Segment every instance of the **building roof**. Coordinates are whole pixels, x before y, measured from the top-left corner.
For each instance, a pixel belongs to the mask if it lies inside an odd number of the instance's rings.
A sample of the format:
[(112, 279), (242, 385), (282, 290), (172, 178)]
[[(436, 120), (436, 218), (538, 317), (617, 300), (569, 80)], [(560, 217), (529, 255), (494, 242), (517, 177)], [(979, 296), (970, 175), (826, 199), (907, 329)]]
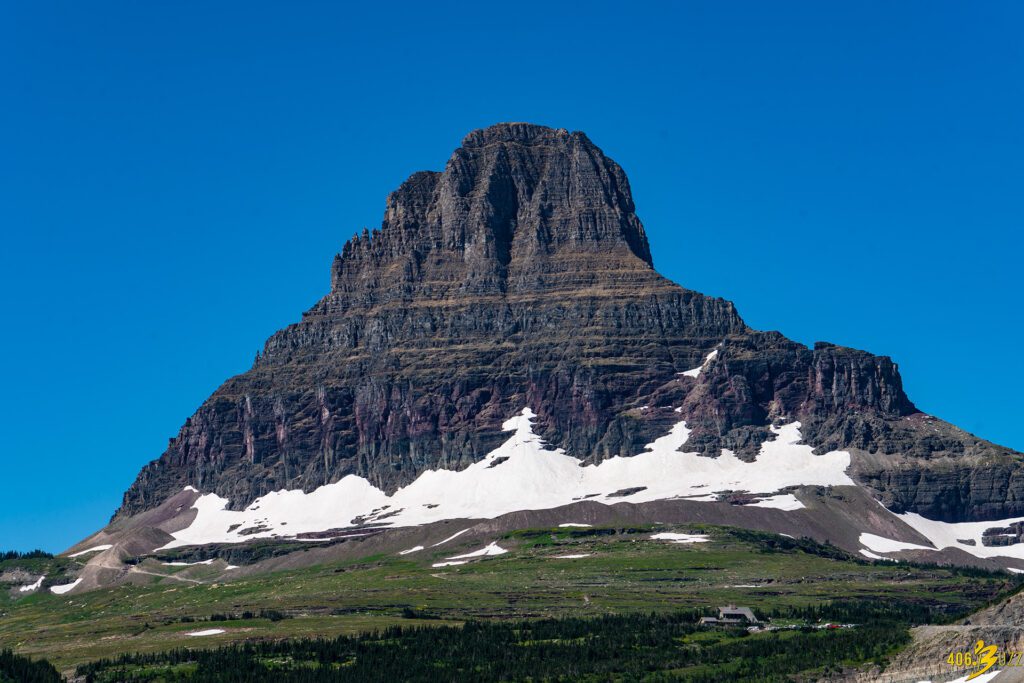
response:
[(744, 607), (733, 605), (727, 605), (729, 606), (719, 607), (719, 618), (724, 620), (730, 618), (734, 619), (738, 618), (742, 618), (755, 624), (758, 620), (749, 607)]

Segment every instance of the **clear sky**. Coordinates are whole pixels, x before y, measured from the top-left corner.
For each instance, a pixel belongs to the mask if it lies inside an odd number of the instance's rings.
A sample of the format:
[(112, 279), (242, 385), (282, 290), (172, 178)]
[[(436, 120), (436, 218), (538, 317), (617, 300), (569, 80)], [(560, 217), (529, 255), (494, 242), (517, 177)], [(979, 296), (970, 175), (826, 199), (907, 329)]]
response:
[(292, 321), (328, 290), (330, 259), (355, 231), (380, 223), (386, 194), (416, 169), (440, 169), (466, 132), (500, 121), (526, 121), (584, 131), (628, 172), (659, 270), (687, 287), (733, 300), (749, 324), (807, 342), (826, 340), (894, 357), (917, 406), (986, 438), (1024, 450), (1020, 231), (1024, 222), (1024, 6), (1017, 2), (858, 2), (444, 3), (237, 2), (0, 2), (0, 266), (2, 389), (0, 393), (0, 548), (60, 550), (104, 525), (142, 465), (160, 454), (186, 418), (228, 376), (246, 370), (267, 336)]

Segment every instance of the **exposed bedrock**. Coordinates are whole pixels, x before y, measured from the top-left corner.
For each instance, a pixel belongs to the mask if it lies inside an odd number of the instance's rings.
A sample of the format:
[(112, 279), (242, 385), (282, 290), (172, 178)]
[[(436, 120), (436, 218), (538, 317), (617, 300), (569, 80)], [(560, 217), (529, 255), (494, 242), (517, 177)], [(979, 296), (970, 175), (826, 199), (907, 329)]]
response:
[[(714, 457), (723, 446), (752, 458), (773, 422), (801, 420), (806, 441), (822, 449), (853, 448), (872, 456), (858, 465), (857, 476), (898, 508), (952, 520), (1024, 513), (1020, 455), (981, 441), (943, 423), (927, 424), (904, 393), (897, 366), (888, 358), (821, 342), (811, 350), (776, 333), (749, 330), (730, 302), (685, 289), (659, 276), (623, 170), (580, 133), (523, 124), (501, 124), (469, 134), (441, 172), (417, 172), (388, 197), (382, 228), (353, 237), (333, 260), (330, 292), (292, 325), (271, 336), (251, 370), (226, 381), (186, 422), (162, 456), (145, 467), (124, 498), (120, 517), (152, 508), (187, 485), (224, 496), (237, 508), (268, 492), (283, 488), (308, 490), (356, 473), (390, 492), (431, 468), (464, 468), (507, 439), (500, 424), (528, 405), (537, 415), (537, 430), (548, 442), (587, 462), (636, 453), (682, 417), (694, 429), (687, 447)], [(697, 378), (679, 374), (705, 364)], [(949, 472), (929, 464), (951, 461)], [(700, 258), (682, 251), (672, 258)]]

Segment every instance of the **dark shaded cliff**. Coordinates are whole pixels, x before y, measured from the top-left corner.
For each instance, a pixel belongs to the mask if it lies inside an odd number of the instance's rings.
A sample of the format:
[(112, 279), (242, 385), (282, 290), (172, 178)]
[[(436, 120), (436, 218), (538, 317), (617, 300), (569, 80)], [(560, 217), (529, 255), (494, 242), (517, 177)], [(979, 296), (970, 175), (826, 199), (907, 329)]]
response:
[[(722, 446), (752, 457), (772, 421), (800, 419), (808, 442), (827, 448), (849, 447), (893, 456), (862, 475), (886, 500), (928, 513), (945, 484), (926, 499), (907, 493), (907, 478), (885, 473), (900, 454), (927, 459), (937, 453), (996, 453), (999, 449), (961, 433), (935, 440), (910, 417), (919, 414), (904, 393), (897, 368), (888, 358), (823, 343), (810, 350), (775, 333), (750, 331), (729, 302), (684, 289), (658, 275), (622, 169), (581, 134), (526, 124), (501, 124), (469, 134), (441, 172), (417, 172), (389, 196), (381, 229), (352, 238), (333, 261), (331, 291), (296, 323), (272, 336), (252, 370), (228, 380), (190, 417), (164, 454), (143, 469), (117, 514), (133, 514), (156, 505), (187, 484), (228, 497), (236, 507), (281, 487), (311, 489), (353, 473), (391, 491), (431, 468), (459, 469), (481, 458), (505, 438), (499, 425), (527, 405), (538, 414), (537, 428), (548, 441), (587, 461), (636, 453), (682, 416), (694, 428), (689, 447), (714, 456)], [(1009, 476), (1003, 484), (942, 504), (943, 518), (969, 518), (979, 500), (986, 513), (1024, 512), (1006, 489), (1018, 481)], [(679, 374), (696, 367), (716, 348), (718, 356), (695, 378)]]

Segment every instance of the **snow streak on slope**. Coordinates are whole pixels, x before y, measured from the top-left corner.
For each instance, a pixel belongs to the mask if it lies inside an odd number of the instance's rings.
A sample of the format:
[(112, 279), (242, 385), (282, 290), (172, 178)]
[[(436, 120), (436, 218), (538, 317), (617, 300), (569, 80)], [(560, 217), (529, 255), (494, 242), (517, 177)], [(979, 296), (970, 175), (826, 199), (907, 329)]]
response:
[[(1015, 523), (1024, 522), (1024, 517), (1019, 517), (996, 521), (952, 523), (930, 520), (915, 513), (905, 513), (897, 516), (925, 537), (938, 549), (949, 548), (957, 548), (980, 558), (1006, 557), (1011, 558), (1024, 559), (1024, 544), (1016, 544), (1005, 546), (987, 546), (983, 544), (983, 534), (985, 530), (1000, 527), (1007, 527)], [(973, 541), (973, 545), (962, 541)]]
[(437, 547), (445, 544), (457, 538), (466, 532), (470, 531), (470, 527), (462, 530), (434, 544), (430, 547)]
[(875, 552), (895, 552), (909, 550), (935, 550), (935, 548), (915, 544), (892, 540), (869, 533), (862, 533), (859, 538), (859, 542), (866, 547)]
[(492, 543), (480, 550), (452, 557), (447, 559), (454, 560), (499, 555), (507, 553), (509, 551), (492, 542)]
[(75, 588), (82, 580), (81, 576), (73, 582), (69, 584), (60, 585), (52, 586), (50, 588), (51, 592), (55, 594), (65, 594), (69, 592)]
[(104, 551), (112, 548), (112, 544), (105, 544), (96, 546), (90, 548), (70, 555), (67, 557), (74, 558), (87, 554), (94, 552)]
[(805, 506), (792, 494), (782, 494), (769, 497), (748, 504), (754, 507), (764, 507), (790, 511), (802, 509)]
[(744, 462), (725, 449), (717, 459), (678, 451), (690, 435), (684, 421), (676, 424), (669, 433), (648, 445), (643, 453), (630, 457), (615, 457), (587, 467), (560, 449), (549, 449), (531, 428), (533, 412), (527, 408), (502, 426), (514, 435), (482, 460), (460, 471), (436, 470), (426, 472), (390, 497), (361, 477), (351, 475), (307, 494), (300, 490), (274, 492), (261, 497), (243, 511), (226, 510), (229, 501), (214, 494), (204, 494), (192, 506), (199, 512), (190, 527), (174, 533), (174, 540), (164, 548), (215, 542), (233, 543), (268, 537), (293, 537), (297, 534), (369, 524), (397, 527), (419, 525), (447, 519), (493, 518), (514, 511), (548, 509), (584, 500), (610, 504), (621, 502), (636, 503), (675, 498), (714, 501), (716, 492), (739, 491), (765, 495), (762, 506), (791, 510), (803, 507), (791, 494), (770, 496), (783, 488), (800, 485), (854, 485), (845, 472), (851, 461), (848, 452), (814, 455), (810, 446), (800, 445), (799, 422), (771, 428), (776, 438), (763, 444), (755, 462)]
[(899, 561), (893, 558), (884, 557), (863, 549), (858, 552), (862, 555), (870, 559), (877, 560), (884, 560), (894, 562)]
[(501, 547), (494, 541), (484, 548), (476, 551), (451, 557), (445, 561), (432, 564), (432, 567), (437, 568), (466, 564), (471, 559), (501, 555), (505, 554), (509, 551)]
[(190, 632), (185, 635), (195, 637), (200, 637), (223, 634), (226, 631), (223, 629), (207, 629), (199, 631)]
[(652, 535), (650, 539), (657, 540), (667, 540), (673, 543), (680, 544), (687, 544), (707, 542), (711, 539), (707, 535), (701, 534), (689, 534), (664, 532)]
[(708, 364), (718, 356), (718, 349), (715, 349), (707, 355), (701, 366), (696, 368), (679, 373), (680, 374), (688, 377), (697, 378)]
[(44, 579), (45, 579), (45, 575), (39, 577), (34, 583), (26, 585), (20, 586), (19, 589), (20, 592), (28, 592), (36, 590), (40, 588)]
[[(966, 522), (952, 523), (928, 519), (916, 513), (908, 513), (898, 514), (890, 512), (933, 543), (933, 547), (893, 540), (868, 533), (862, 533), (858, 541), (869, 550), (878, 553), (891, 553), (908, 550), (920, 550), (939, 551), (949, 548), (955, 548), (979, 558), (1011, 558), (1024, 560), (1024, 543), (1018, 543), (1002, 546), (988, 546), (983, 543), (985, 531), (991, 529), (1004, 529), (1016, 523), (1024, 522), (1024, 517), (978, 522)], [(874, 554), (861, 549), (860, 553), (873, 559), (893, 559), (887, 557), (881, 558)]]

